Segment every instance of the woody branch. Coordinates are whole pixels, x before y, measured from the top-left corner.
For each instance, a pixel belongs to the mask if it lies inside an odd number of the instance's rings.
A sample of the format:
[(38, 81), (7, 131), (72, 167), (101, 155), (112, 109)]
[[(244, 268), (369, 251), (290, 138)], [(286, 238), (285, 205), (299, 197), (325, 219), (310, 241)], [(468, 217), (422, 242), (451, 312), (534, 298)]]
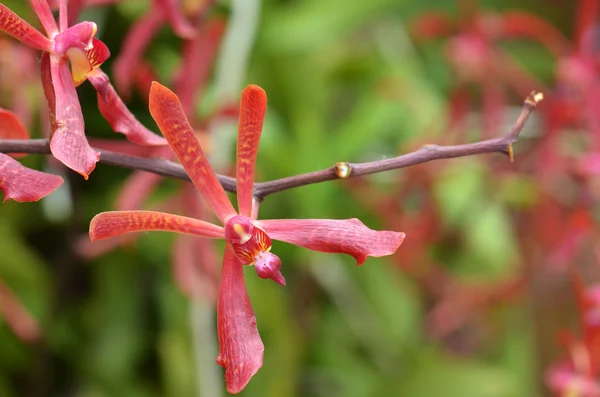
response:
[[(508, 155), (511, 160), (513, 156), (512, 145), (517, 139), (527, 120), (532, 112), (543, 98), (541, 93), (532, 92), (524, 102), (521, 112), (508, 134), (502, 137), (490, 139), (468, 144), (447, 146), (433, 145), (426, 145), (415, 151), (395, 157), (371, 162), (356, 163), (340, 162), (331, 167), (325, 169), (264, 182), (254, 183), (254, 195), (260, 202), (267, 196), (285, 190), (326, 181), (349, 178), (403, 168), (435, 160), (463, 157), (480, 154), (495, 153), (502, 153)], [(190, 181), (189, 177), (181, 165), (170, 161), (158, 158), (143, 158), (106, 150), (96, 149), (101, 152), (100, 163), (130, 169), (147, 171), (167, 177), (171, 177)], [(15, 140), (7, 139), (0, 139), (0, 153), (11, 153), (51, 154), (48, 139)], [(232, 192), (236, 192), (236, 183), (234, 178), (222, 175), (217, 175), (225, 190)]]

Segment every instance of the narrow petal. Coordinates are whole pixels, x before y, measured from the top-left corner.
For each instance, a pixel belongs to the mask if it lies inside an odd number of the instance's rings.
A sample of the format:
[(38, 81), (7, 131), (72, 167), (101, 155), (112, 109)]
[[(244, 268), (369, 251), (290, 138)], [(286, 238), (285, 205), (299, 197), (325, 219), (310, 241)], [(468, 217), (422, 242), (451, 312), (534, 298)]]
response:
[(111, 126), (114, 131), (124, 134), (128, 140), (136, 144), (154, 146), (167, 145), (167, 141), (163, 138), (157, 135), (142, 125), (129, 110), (121, 99), (112, 85), (108, 80), (108, 76), (99, 69), (97, 69), (88, 75), (90, 81), (98, 91), (98, 106), (101, 113)]
[(215, 214), (224, 224), (228, 218), (236, 214), (233, 207), (210, 165), (188, 121), (177, 97), (172, 91), (158, 83), (154, 82), (151, 87), (150, 98), (150, 112), (171, 147), (193, 182)]
[(166, 15), (172, 26), (173, 31), (180, 37), (186, 39), (192, 39), (196, 33), (196, 29), (189, 23), (183, 14), (178, 0), (155, 0), (158, 5)]
[(217, 363), (225, 368), (225, 377), (227, 392), (236, 394), (243, 390), (253, 376), (262, 367), (264, 347), (256, 326), (256, 319), (245, 286), (242, 265), (236, 257), (230, 244), (228, 242), (225, 252), (222, 270), (217, 309), (218, 335), (220, 347), (220, 352), (217, 358)]
[(379, 257), (393, 254), (404, 240), (405, 234), (400, 232), (386, 231), (375, 231), (365, 226), (360, 220), (354, 218), (345, 220), (300, 219), (280, 220), (263, 220), (257, 221), (272, 239), (278, 240), (320, 252), (337, 253), (343, 253), (353, 256), (360, 266), (368, 256)]
[(4, 194), (4, 201), (12, 199), (18, 202), (34, 202), (51, 193), (59, 187), (63, 183), (63, 179), (59, 176), (45, 173), (25, 167), (15, 160), (6, 154), (0, 153), (0, 189)]
[(49, 53), (42, 53), (40, 64), (40, 71), (41, 79), (44, 95), (46, 99), (48, 106), (49, 115), (50, 123), (50, 130), (53, 131), (56, 129), (56, 96), (52, 80), (52, 76), (50, 62), (50, 57)]
[(150, 12), (136, 21), (129, 29), (124, 39), (122, 49), (114, 63), (113, 71), (115, 84), (120, 94), (127, 99), (131, 93), (131, 86), (135, 78), (136, 69), (140, 66), (143, 54), (156, 34), (164, 20), (164, 14), (154, 7)]
[(41, 332), (37, 322), (7, 286), (0, 280), (0, 313), (13, 330), (18, 337), (25, 341), (33, 341), (39, 339)]
[(56, 96), (56, 129), (53, 134), (50, 143), (50, 148), (54, 157), (73, 170), (79, 173), (86, 179), (94, 169), (100, 155), (90, 147), (84, 132), (84, 123), (80, 105), (68, 65), (62, 57), (51, 56), (50, 64), (54, 91)]
[(0, 3), (0, 30), (4, 31), (14, 37), (18, 40), (36, 49), (48, 52), (52, 51), (53, 47), (52, 41), (50, 40), (7, 7)]
[(256, 158), (266, 110), (267, 102), (266, 92), (261, 88), (255, 85), (249, 85), (242, 93), (240, 108), (238, 140), (237, 145), (237, 166), (236, 170), (237, 188), (238, 208), (240, 215), (250, 217), (252, 210), (253, 187)]
[(128, 233), (146, 231), (166, 231), (190, 234), (211, 238), (224, 238), (223, 228), (207, 222), (192, 218), (160, 212), (150, 211), (112, 211), (100, 213), (91, 220), (89, 233), (91, 241), (101, 240)]
[(48, 37), (52, 37), (57, 34), (59, 30), (52, 12), (47, 0), (30, 0), (30, 3), (36, 14), (40, 20), (46, 32)]

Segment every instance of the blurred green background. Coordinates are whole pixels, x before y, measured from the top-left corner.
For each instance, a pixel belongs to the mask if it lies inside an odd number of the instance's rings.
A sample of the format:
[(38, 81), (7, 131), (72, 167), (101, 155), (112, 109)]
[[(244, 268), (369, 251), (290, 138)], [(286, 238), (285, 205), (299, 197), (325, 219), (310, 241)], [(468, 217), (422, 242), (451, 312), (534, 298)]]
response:
[[(523, 235), (536, 230), (524, 220), (539, 206), (543, 190), (527, 162), (527, 144), (543, 133), (538, 115), (526, 127), (523, 146), (516, 144), (517, 161), (512, 165), (499, 154), (438, 162), (352, 180), (323, 183), (270, 195), (261, 206), (261, 218), (358, 218), (371, 228), (404, 231), (408, 236), (394, 257), (370, 258), (358, 269), (350, 257), (317, 253), (275, 242), (273, 250), (282, 258), (286, 288), (257, 278), (249, 268), (246, 280), (265, 349), (264, 365), (240, 396), (374, 397), (379, 396), (518, 397), (547, 395), (542, 372), (559, 354), (555, 333), (570, 322), (569, 285), (562, 275), (533, 276), (548, 254), (533, 234), (525, 243)], [(24, 343), (0, 320), (0, 396), (178, 396), (225, 396), (221, 368), (215, 364), (217, 346), (214, 305), (203, 297), (193, 304), (181, 291), (173, 277), (171, 262), (173, 235), (145, 232), (135, 243), (89, 261), (77, 255), (75, 247), (95, 214), (111, 209), (130, 171), (99, 164), (88, 181), (64, 170), (68, 182), (62, 190), (36, 204), (3, 203), (0, 207), (0, 276), (39, 321), (44, 335), (38, 343)], [(449, 137), (451, 97), (460, 82), (446, 55), (447, 36), (428, 41), (419, 40), (410, 29), (413, 20), (429, 12), (445, 12), (457, 22), (472, 5), (452, 1), (366, 0), (252, 0), (242, 5), (220, 0), (211, 13), (231, 17), (236, 8), (249, 43), (236, 43), (214, 68), (204, 96), (196, 102), (199, 118), (213, 111), (221, 95), (229, 99), (250, 82), (264, 87), (270, 100), (258, 161), (258, 180), (269, 180), (328, 167), (338, 161), (371, 161), (406, 153), (425, 143), (458, 144), (485, 138), (478, 89), (470, 89), (469, 121)], [(131, 23), (146, 11), (149, 2), (138, 0), (85, 11), (80, 19), (93, 20), (99, 25), (99, 35), (114, 55), (102, 68), (109, 73)], [(570, 38), (573, 27), (575, 2), (543, 0), (481, 0), (479, 12), (501, 13), (509, 9), (528, 11), (548, 21)], [(553, 85), (556, 59), (542, 46), (528, 39), (500, 41), (496, 46), (548, 87)], [(167, 85), (180, 61), (180, 41), (166, 26), (152, 43), (146, 57)], [(117, 138), (98, 112), (94, 90), (87, 83), (78, 88), (89, 137)], [(211, 153), (222, 172), (230, 172), (234, 155), (231, 125), (214, 137)], [(513, 122), (524, 98), (508, 91), (495, 134), (504, 134)], [(143, 98), (138, 93), (127, 103), (143, 124), (156, 131)], [(164, 180), (149, 199), (147, 208), (180, 190), (180, 182)], [(24, 1), (2, 1), (37, 26), (35, 16)], [(22, 161), (33, 168), (48, 167), (47, 157), (31, 155)], [(32, 135), (40, 136), (38, 121)], [(525, 92), (545, 87), (523, 87)], [(252, 14), (258, 15), (254, 32)]]

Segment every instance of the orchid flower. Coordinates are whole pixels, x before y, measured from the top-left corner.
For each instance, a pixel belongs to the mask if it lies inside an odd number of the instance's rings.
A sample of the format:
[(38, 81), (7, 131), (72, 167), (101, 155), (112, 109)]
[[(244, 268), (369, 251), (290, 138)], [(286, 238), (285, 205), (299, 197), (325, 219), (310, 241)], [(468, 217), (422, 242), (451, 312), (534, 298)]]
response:
[(84, 134), (84, 121), (75, 87), (88, 79), (98, 92), (99, 109), (115, 131), (124, 133), (131, 142), (149, 145), (165, 145), (166, 141), (141, 125), (120, 99), (106, 76), (99, 67), (111, 55), (105, 44), (95, 38), (97, 27), (95, 23), (86, 21), (67, 27), (67, 0), (60, 1), (59, 24), (58, 26), (46, 0), (30, 0), (32, 6), (48, 35), (45, 36), (4, 5), (0, 4), (0, 29), (28, 45), (44, 52), (41, 61), (41, 75), (45, 94), (49, 104), (53, 132), (50, 142), (50, 148), (54, 156), (68, 167), (79, 173), (87, 179), (94, 168), (100, 154), (91, 148)]
[[(51, 193), (55, 190), (63, 183), (63, 179), (59, 176), (46, 173), (31, 169), (22, 165), (17, 161), (6, 154), (0, 152), (0, 189), (4, 194), (4, 201), (12, 199), (18, 202), (34, 202)], [(29, 139), (29, 134), (14, 113), (0, 108), (0, 138), (17, 139)]]
[(357, 219), (337, 220), (303, 219), (273, 220), (257, 220), (257, 206), (253, 201), (253, 186), (256, 157), (266, 109), (266, 94), (260, 87), (253, 85), (247, 87), (242, 94), (240, 112), (236, 170), (238, 213), (234, 208), (213, 171), (187, 119), (177, 96), (167, 88), (154, 81), (150, 93), (150, 112), (174, 152), (202, 196), (224, 226), (219, 226), (202, 220), (153, 211), (117, 211), (100, 213), (92, 219), (89, 232), (92, 242), (128, 233), (153, 230), (168, 231), (227, 240), (218, 295), (217, 315), (220, 352), (216, 362), (225, 368), (225, 379), (228, 392), (240, 393), (262, 365), (264, 348), (256, 326), (256, 320), (244, 283), (242, 265), (253, 265), (261, 278), (269, 278), (285, 286), (285, 280), (280, 270), (282, 261), (271, 251), (273, 239), (322, 252), (350, 254), (360, 266), (368, 256), (378, 257), (394, 254), (406, 235), (400, 232), (371, 230)]

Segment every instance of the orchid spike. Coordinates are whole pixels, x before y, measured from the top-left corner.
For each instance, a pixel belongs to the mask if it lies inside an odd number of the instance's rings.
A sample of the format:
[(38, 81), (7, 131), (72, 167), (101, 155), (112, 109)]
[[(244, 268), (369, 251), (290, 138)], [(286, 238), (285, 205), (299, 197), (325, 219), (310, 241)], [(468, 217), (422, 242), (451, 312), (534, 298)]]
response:
[(217, 309), (220, 352), (216, 362), (224, 367), (227, 390), (231, 393), (240, 393), (262, 365), (264, 348), (256, 326), (256, 320), (245, 288), (242, 265), (254, 265), (259, 277), (272, 279), (279, 284), (285, 285), (279, 258), (271, 252), (272, 238), (317, 251), (333, 253), (345, 253), (354, 257), (360, 266), (368, 256), (384, 256), (394, 254), (406, 235), (400, 232), (371, 230), (357, 219), (341, 220), (296, 220), (256, 220), (252, 193), (256, 156), (266, 109), (266, 93), (259, 87), (251, 84), (243, 91), (241, 100), (237, 160), (237, 188), (240, 213), (236, 212), (211, 167), (186, 117), (178, 97), (166, 87), (154, 82), (150, 92), (150, 111), (170, 146), (204, 199), (224, 226), (223, 228), (198, 220), (149, 211), (120, 211), (100, 213), (90, 223), (90, 237), (92, 241), (117, 236), (125, 233), (152, 230), (172, 231), (226, 239), (226, 244)]
[(53, 155), (68, 167), (79, 173), (86, 179), (94, 169), (100, 154), (92, 149), (85, 136), (83, 116), (75, 87), (86, 80), (90, 80), (99, 94), (98, 100), (101, 112), (111, 125), (115, 131), (124, 133), (131, 142), (146, 145), (166, 145), (166, 141), (141, 125), (124, 105), (110, 84), (107, 77), (99, 68), (111, 54), (103, 42), (95, 38), (98, 28), (94, 22), (86, 21), (67, 27), (67, 2), (62, 3), (59, 12), (60, 26), (56, 23), (48, 2), (44, 0), (31, 0), (32, 6), (46, 30), (47, 36), (35, 29), (7, 7), (0, 3), (0, 30), (7, 32), (18, 40), (34, 48), (42, 51), (41, 72), (45, 95), (49, 104), (52, 127), (52, 134), (50, 146)]

